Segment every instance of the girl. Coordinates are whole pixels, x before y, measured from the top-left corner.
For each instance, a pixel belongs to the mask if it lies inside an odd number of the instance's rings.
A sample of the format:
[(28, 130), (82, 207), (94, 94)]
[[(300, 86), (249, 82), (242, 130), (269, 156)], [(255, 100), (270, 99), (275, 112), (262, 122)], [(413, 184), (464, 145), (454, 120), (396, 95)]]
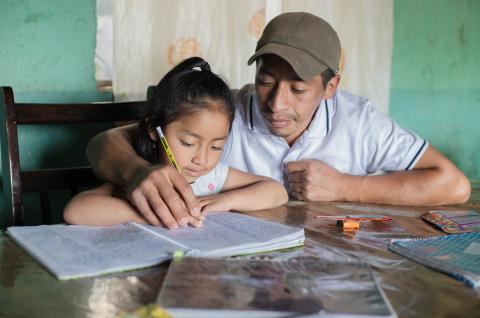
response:
[[(161, 142), (157, 128), (159, 126), (168, 141), (181, 174), (191, 185), (194, 193), (199, 199), (202, 215), (210, 211), (227, 211), (232, 210), (243, 211), (269, 208), (283, 204), (289, 199), (287, 193), (281, 184), (269, 178), (249, 174), (227, 166), (220, 160), (232, 123), (235, 111), (230, 90), (224, 81), (210, 70), (209, 64), (199, 57), (187, 59), (168, 72), (158, 85), (153, 95), (149, 100), (149, 110), (144, 119), (139, 122), (136, 149), (140, 156), (149, 162), (168, 165), (170, 161)], [(69, 202), (64, 211), (64, 218), (67, 223), (85, 225), (107, 226), (129, 221), (140, 223), (150, 223), (126, 199), (125, 193), (111, 184), (106, 184), (97, 188), (77, 195)], [(202, 226), (201, 218), (189, 222), (196, 226)], [(177, 228), (175, 221), (169, 228)], [(180, 226), (186, 226), (187, 222), (181, 221)]]

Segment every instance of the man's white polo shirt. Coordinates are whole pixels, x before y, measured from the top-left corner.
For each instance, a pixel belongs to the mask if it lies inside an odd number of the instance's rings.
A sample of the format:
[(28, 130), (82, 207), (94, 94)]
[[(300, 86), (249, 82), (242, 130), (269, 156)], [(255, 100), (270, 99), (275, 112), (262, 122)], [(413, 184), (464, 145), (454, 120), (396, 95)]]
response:
[(371, 102), (367, 99), (343, 92), (337, 92), (330, 100), (322, 100), (307, 130), (290, 147), (284, 139), (270, 133), (259, 110), (258, 101), (253, 83), (245, 86), (235, 94), (235, 102), (237, 110), (228, 143), (225, 149), (223, 160), (232, 167), (255, 174), (272, 177), (287, 186), (284, 163), (305, 159), (317, 159), (323, 161), (341, 172), (356, 175), (365, 175), (381, 171), (395, 171), (412, 169), (428, 147), (427, 142), (412, 132), (402, 128), (387, 116), (374, 108)]

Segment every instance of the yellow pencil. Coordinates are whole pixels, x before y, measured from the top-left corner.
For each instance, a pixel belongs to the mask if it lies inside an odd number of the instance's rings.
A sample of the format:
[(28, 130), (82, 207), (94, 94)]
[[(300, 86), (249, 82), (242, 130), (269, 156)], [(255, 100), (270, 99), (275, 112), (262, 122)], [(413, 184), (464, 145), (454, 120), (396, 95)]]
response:
[(171, 164), (177, 169), (180, 174), (181, 172), (180, 168), (178, 165), (170, 148), (166, 139), (160, 126), (157, 126), (156, 129), (163, 147), (169, 159)]

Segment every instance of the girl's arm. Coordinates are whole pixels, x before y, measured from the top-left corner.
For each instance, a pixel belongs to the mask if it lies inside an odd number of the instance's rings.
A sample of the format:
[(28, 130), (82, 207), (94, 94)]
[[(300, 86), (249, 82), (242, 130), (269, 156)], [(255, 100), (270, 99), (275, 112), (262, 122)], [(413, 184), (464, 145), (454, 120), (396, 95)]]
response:
[(132, 221), (138, 223), (149, 223), (142, 218), (135, 208), (128, 203), (115, 188), (112, 184), (107, 183), (97, 188), (80, 193), (70, 200), (64, 210), (63, 214), (65, 222), (72, 224), (94, 226), (110, 226), (128, 221)]
[(215, 195), (200, 197), (199, 200), (202, 207), (202, 213), (213, 211), (228, 211), (230, 210), (245, 211), (257, 210), (270, 208), (284, 204), (288, 201), (288, 194), (284, 187), (279, 183), (271, 178), (250, 174), (230, 167), (227, 178), (223, 187), (221, 193)]

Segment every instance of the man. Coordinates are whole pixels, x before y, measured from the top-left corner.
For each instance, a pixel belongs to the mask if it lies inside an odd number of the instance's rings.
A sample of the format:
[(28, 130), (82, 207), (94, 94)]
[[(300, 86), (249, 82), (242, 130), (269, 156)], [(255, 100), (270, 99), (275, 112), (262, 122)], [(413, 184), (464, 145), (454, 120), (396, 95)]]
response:
[[(247, 85), (235, 93), (237, 113), (223, 159), (231, 166), (257, 174), (269, 176), (282, 182), (295, 199), (310, 201), (348, 201), (420, 205), (452, 204), (467, 201), (470, 194), (470, 184), (467, 178), (444, 156), (415, 134), (399, 127), (395, 122), (375, 109), (367, 99), (336, 91), (340, 81), (338, 70), (340, 57), (340, 42), (336, 32), (325, 20), (307, 13), (287, 13), (274, 18), (266, 27), (248, 64), (257, 63), (255, 85)], [(152, 166), (137, 156), (132, 146), (135, 140), (136, 127), (130, 126), (115, 129), (95, 137), (89, 144), (87, 155), (97, 175), (126, 188), (131, 202), (147, 220), (155, 219), (154, 224), (165, 224), (166, 216), (173, 215), (178, 222), (185, 219), (191, 222), (201, 218), (196, 199), (188, 183), (172, 166)], [(371, 175), (380, 171), (388, 173)]]

